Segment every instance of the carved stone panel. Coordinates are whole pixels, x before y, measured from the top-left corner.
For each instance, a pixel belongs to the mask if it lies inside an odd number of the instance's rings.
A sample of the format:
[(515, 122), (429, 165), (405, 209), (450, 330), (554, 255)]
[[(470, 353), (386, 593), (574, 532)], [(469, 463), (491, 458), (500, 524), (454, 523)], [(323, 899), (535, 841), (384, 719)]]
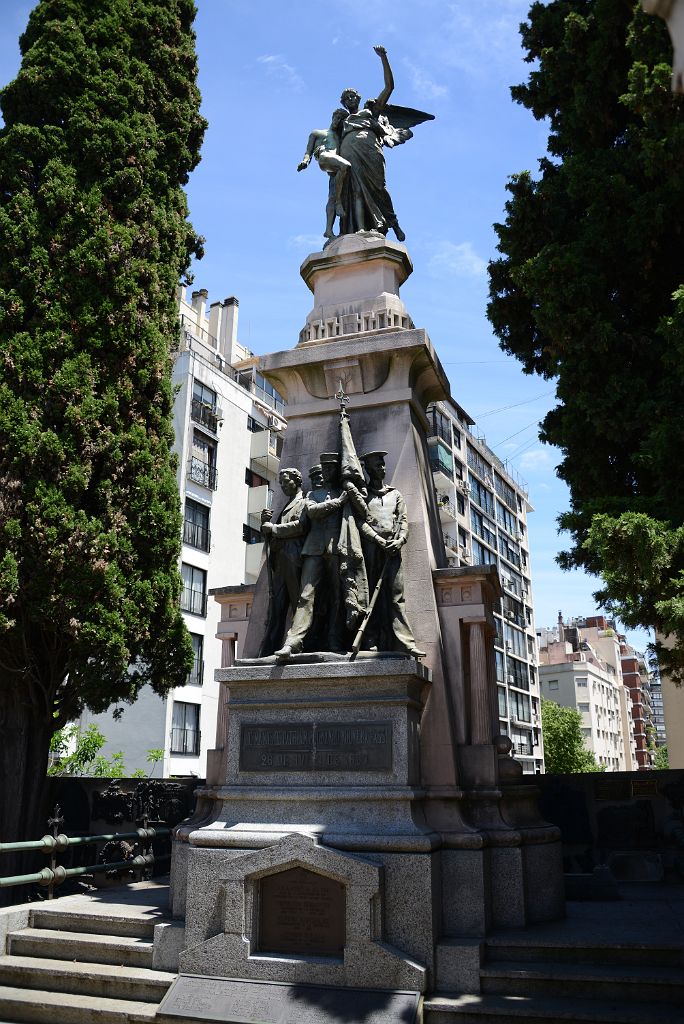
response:
[(300, 867), (296, 867), (264, 877), (259, 884), (259, 914), (258, 947), (260, 952), (342, 957), (345, 943), (346, 891), (344, 883)]

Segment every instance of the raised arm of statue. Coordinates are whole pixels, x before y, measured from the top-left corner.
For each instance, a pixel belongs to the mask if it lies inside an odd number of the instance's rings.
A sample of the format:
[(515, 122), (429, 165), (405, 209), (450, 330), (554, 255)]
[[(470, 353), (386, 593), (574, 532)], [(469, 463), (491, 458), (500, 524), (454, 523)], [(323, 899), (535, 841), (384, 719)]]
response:
[(374, 50), (381, 60), (383, 68), (384, 80), (384, 85), (383, 89), (379, 94), (375, 102), (375, 111), (377, 115), (382, 112), (390, 97), (394, 89), (394, 80), (391, 68), (388, 59), (386, 49), (379, 45), (374, 47)]

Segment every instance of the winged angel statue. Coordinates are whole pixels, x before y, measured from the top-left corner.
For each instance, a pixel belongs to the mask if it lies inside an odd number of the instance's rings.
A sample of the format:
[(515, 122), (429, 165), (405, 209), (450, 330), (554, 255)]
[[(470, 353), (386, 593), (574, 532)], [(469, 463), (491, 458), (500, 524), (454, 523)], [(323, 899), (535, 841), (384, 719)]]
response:
[(330, 178), (325, 237), (329, 240), (335, 237), (333, 230), (335, 219), (339, 218), (339, 234), (348, 234), (367, 229), (385, 234), (392, 228), (398, 240), (403, 241), (405, 236), (399, 225), (386, 184), (384, 147), (392, 148), (409, 140), (413, 135), (412, 128), (421, 123), (434, 119), (434, 115), (388, 103), (394, 88), (394, 79), (385, 48), (377, 45), (374, 49), (383, 65), (384, 86), (377, 98), (367, 100), (362, 108), (360, 94), (355, 89), (345, 89), (341, 96), (342, 107), (334, 111), (329, 129), (317, 129), (310, 134), (305, 154), (297, 169), (304, 170), (313, 157)]

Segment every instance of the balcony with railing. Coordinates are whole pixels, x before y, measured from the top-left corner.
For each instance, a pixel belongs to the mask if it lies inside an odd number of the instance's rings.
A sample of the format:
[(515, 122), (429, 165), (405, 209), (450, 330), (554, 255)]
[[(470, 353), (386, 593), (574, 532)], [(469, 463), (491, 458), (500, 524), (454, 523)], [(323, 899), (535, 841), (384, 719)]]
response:
[(194, 482), (213, 490), (217, 490), (217, 470), (215, 465), (204, 461), (194, 456), (189, 459), (188, 470), (188, 478)]
[(265, 470), (271, 474), (278, 473), (283, 442), (282, 435), (274, 430), (265, 429), (251, 434), (250, 443), (250, 461), (261, 473)]
[(170, 753), (175, 754), (198, 755), (200, 751), (200, 744), (201, 734), (199, 730), (179, 727), (174, 727), (171, 731), (171, 740)]
[(457, 509), (455, 505), (448, 494), (439, 492), (437, 494), (437, 503), (441, 522), (447, 522), (456, 521), (457, 517)]
[(218, 422), (221, 416), (221, 411), (208, 405), (197, 398), (193, 398), (191, 404), (191, 419), (216, 435), (218, 427)]
[(448, 486), (452, 484), (454, 479), (453, 459), (450, 451), (446, 450), (441, 440), (437, 443), (429, 447), (429, 458), (431, 469), (434, 475), (435, 483), (444, 486)]
[(209, 526), (186, 519), (185, 518), (183, 530), (183, 542), (193, 547), (206, 552), (210, 551), (211, 537)]

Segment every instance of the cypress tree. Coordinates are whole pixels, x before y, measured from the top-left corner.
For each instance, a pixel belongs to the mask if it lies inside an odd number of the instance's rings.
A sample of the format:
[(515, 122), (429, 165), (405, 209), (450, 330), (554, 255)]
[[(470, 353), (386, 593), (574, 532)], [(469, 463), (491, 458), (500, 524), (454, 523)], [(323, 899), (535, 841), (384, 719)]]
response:
[(18, 75), (0, 94), (4, 125), (0, 133), (0, 726), (0, 776), (6, 795), (0, 814), (0, 837), (6, 841), (45, 828), (38, 818), (51, 733), (88, 707), (100, 712), (116, 701), (132, 700), (145, 682), (161, 693), (184, 680), (193, 656), (179, 610), (180, 511), (172, 447), (171, 350), (179, 334), (174, 291), (201, 245), (188, 222), (184, 185), (197, 162), (205, 125), (199, 113), (192, 0), (39, 0), (20, 42), (22, 61)]
[(502, 257), (490, 264), (489, 316), (503, 348), (521, 360), (524, 371), (557, 380), (558, 403), (541, 424), (541, 439), (561, 449), (558, 473), (570, 488), (570, 509), (558, 519), (573, 543), (558, 559), (564, 567), (582, 566), (604, 580), (595, 598), (629, 626), (654, 626), (675, 638), (673, 650), (660, 652), (671, 671), (684, 677), (684, 494), (677, 469), (684, 441), (681, 398), (684, 387), (684, 293), (681, 254), (684, 237), (684, 103), (670, 92), (671, 45), (664, 22), (643, 13), (639, 0), (553, 0), (549, 4), (534, 3), (521, 30), (528, 61), (536, 63), (526, 83), (512, 89), (513, 98), (549, 125), (548, 150), (535, 177), (528, 170), (511, 177), (505, 222), (496, 226)]

